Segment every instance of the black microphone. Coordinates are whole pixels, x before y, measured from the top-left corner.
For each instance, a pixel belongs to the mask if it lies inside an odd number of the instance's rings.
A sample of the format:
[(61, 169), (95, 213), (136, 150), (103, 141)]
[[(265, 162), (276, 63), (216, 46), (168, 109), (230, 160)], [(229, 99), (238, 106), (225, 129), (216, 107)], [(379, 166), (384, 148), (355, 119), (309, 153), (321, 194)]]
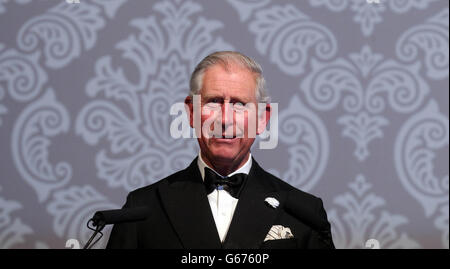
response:
[[(146, 219), (149, 215), (150, 211), (149, 207), (145, 206), (128, 208), (101, 211), (97, 211), (94, 215), (88, 222), (88, 229), (95, 231), (83, 248), (86, 249), (91, 248), (94, 244), (98, 242), (103, 235), (101, 231), (106, 225), (111, 224), (117, 224), (121, 223), (141, 221)], [(91, 245), (92, 241), (99, 232), (101, 236)], [(89, 224), (92, 220), (92, 226), (96, 227), (95, 230), (90, 227), (89, 228)]]
[(330, 225), (326, 217), (325, 211), (323, 211), (324, 216), (321, 216), (311, 208), (309, 204), (305, 204), (304, 200), (300, 200), (296, 194), (292, 192), (288, 193), (287, 198), (284, 204), (285, 211), (308, 226), (318, 234), (320, 239), (325, 243), (328, 248), (334, 248), (330, 229)]
[(127, 208), (101, 211), (97, 211), (94, 215), (92, 219), (94, 226), (102, 225), (115, 224), (129, 222), (141, 221), (146, 219), (150, 212), (149, 208), (145, 206), (140, 206), (142, 207)]

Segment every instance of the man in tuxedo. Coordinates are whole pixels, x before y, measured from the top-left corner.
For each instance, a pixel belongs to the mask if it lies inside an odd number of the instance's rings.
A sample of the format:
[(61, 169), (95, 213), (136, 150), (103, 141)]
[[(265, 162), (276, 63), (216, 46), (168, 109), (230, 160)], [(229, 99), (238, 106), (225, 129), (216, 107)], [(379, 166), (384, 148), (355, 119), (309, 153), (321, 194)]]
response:
[[(330, 227), (321, 199), (297, 189), (262, 169), (251, 154), (250, 149), (256, 136), (264, 131), (271, 114), (271, 109), (261, 68), (254, 60), (238, 52), (224, 51), (211, 54), (199, 63), (192, 74), (190, 82), (190, 94), (185, 100), (190, 125), (196, 132), (200, 149), (199, 154), (186, 169), (177, 172), (153, 184), (133, 191), (128, 195), (125, 208), (147, 206), (151, 209), (148, 218), (140, 222), (116, 224), (113, 228), (106, 248), (213, 249), (294, 248), (334, 248), (331, 236)], [(198, 116), (196, 121), (196, 111), (201, 111)]]

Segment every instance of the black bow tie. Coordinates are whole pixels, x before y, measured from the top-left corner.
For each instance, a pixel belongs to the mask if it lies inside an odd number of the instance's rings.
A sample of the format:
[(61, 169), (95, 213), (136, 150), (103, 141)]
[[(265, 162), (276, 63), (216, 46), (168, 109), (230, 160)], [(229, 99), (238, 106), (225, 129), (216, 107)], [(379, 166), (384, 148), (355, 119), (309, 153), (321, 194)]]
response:
[(207, 194), (209, 194), (215, 189), (219, 186), (223, 186), (223, 189), (227, 191), (230, 195), (237, 199), (239, 198), (241, 187), (244, 181), (246, 180), (247, 176), (245, 173), (239, 173), (234, 175), (230, 177), (222, 177), (209, 168), (205, 167), (205, 179), (204, 181)]

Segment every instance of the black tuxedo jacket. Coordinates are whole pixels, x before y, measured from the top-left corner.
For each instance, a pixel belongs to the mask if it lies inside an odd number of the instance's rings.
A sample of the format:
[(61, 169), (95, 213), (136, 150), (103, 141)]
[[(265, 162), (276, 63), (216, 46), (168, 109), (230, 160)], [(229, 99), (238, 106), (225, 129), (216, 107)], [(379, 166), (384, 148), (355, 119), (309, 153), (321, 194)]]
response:
[[(135, 190), (128, 195), (124, 208), (140, 206), (148, 206), (152, 210), (149, 216), (145, 221), (118, 224), (114, 225), (106, 248), (191, 249), (247, 249), (270, 248), (334, 248), (331, 238), (330, 227), (321, 199), (296, 189), (273, 175), (263, 170), (254, 159), (247, 180), (244, 185), (229, 228), (225, 241), (221, 243), (198, 166), (196, 158), (187, 168), (171, 175), (151, 185)], [(310, 210), (310, 215), (325, 223), (325, 230), (329, 235), (328, 243), (317, 229), (312, 229), (308, 222), (288, 213), (283, 206), (288, 193)], [(273, 225), (282, 225), (290, 228), (295, 238), (263, 241)], [(274, 197), (280, 202), (280, 206), (273, 208), (263, 201), (268, 197)]]

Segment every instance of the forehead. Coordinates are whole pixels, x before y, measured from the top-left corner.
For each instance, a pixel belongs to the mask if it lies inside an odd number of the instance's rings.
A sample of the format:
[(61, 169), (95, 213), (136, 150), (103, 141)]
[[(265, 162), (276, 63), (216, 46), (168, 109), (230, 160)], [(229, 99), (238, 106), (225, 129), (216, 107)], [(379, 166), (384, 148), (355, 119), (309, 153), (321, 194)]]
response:
[(226, 98), (240, 98), (248, 101), (256, 99), (256, 74), (247, 69), (236, 64), (230, 64), (226, 67), (221, 64), (216, 64), (206, 69), (203, 78), (201, 93), (202, 97), (211, 96), (220, 96)]

